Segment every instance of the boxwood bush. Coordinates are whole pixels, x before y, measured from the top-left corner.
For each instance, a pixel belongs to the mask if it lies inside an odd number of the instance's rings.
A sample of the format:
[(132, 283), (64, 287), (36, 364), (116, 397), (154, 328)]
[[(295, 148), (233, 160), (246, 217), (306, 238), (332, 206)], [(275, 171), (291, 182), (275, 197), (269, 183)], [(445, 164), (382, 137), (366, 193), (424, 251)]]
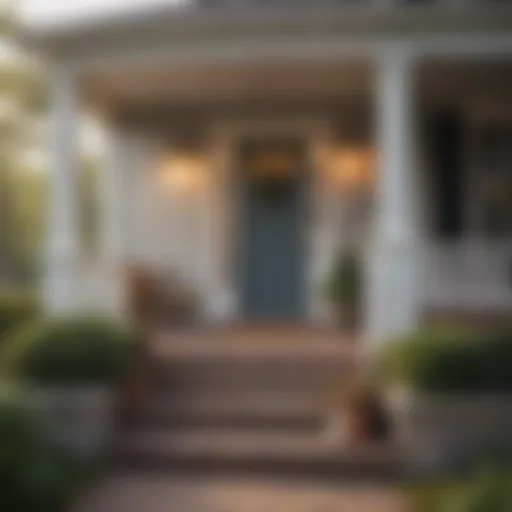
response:
[(327, 298), (331, 303), (339, 305), (350, 305), (354, 307), (358, 307), (361, 299), (362, 285), (362, 275), (360, 257), (355, 249), (348, 248), (337, 257), (332, 270), (325, 284), (325, 293)]
[(391, 344), (382, 355), (381, 366), (387, 378), (401, 383), (417, 391), (439, 393), (512, 393), (512, 330), (505, 330), (473, 333), (462, 327), (445, 326), (421, 329)]
[(121, 380), (127, 375), (142, 349), (141, 335), (126, 326), (104, 318), (79, 317), (75, 318), (42, 320), (12, 334), (5, 342), (0, 354), (0, 363), (4, 372), (8, 376), (30, 384), (41, 385), (65, 385), (112, 384)]
[(7, 397), (3, 396), (0, 401), (0, 510), (8, 512), (12, 511), (35, 512), (57, 512), (65, 510), (75, 486), (75, 478), (70, 466), (55, 452), (46, 438), (41, 420), (19, 397)]
[(9, 289), (7, 290), (0, 290), (0, 343), (10, 331), (31, 321), (38, 315), (39, 310), (37, 298), (32, 294), (26, 291)]

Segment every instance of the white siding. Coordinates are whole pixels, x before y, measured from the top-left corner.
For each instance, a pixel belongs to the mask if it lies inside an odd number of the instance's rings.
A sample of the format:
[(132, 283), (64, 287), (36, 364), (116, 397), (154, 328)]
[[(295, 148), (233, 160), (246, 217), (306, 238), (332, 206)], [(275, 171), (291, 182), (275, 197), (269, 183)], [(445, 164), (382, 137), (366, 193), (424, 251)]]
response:
[(309, 284), (309, 310), (311, 319), (324, 319), (327, 312), (322, 296), (322, 283), (330, 269), (342, 234), (342, 191), (331, 182), (322, 166), (321, 156), (327, 144), (329, 124), (326, 116), (251, 120), (219, 120), (211, 125), (207, 170), (204, 181), (197, 190), (182, 192), (167, 186), (159, 168), (165, 149), (156, 136), (143, 132), (125, 134), (125, 236), (126, 262), (136, 262), (152, 268), (163, 277), (174, 274), (198, 291), (202, 297), (206, 316), (213, 320), (237, 318), (238, 288), (235, 266), (236, 261), (237, 203), (232, 181), (235, 170), (234, 149), (242, 138), (256, 134), (271, 134), (301, 137), (307, 146), (311, 179), (309, 219), (304, 227), (307, 233), (308, 246), (307, 263), (307, 280)]
[(156, 137), (142, 133), (133, 133), (126, 137), (126, 166), (124, 170), (126, 183), (125, 205), (125, 253), (127, 262), (136, 262), (150, 267), (164, 278), (171, 275), (175, 275), (186, 284), (202, 293), (206, 285), (205, 262), (208, 225), (207, 196), (209, 189), (209, 179), (207, 175), (199, 188), (181, 193), (169, 186), (161, 166), (166, 150)]

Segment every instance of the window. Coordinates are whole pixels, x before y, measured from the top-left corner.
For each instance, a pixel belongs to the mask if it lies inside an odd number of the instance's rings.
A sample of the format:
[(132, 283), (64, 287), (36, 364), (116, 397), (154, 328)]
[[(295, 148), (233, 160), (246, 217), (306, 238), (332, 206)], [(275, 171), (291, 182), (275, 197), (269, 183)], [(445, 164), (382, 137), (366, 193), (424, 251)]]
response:
[(435, 195), (434, 230), (437, 236), (446, 240), (458, 239), (465, 231), (464, 214), (466, 207), (465, 183), (467, 176), (463, 158), (463, 149), (465, 141), (465, 123), (459, 112), (453, 109), (444, 109), (432, 114), (429, 123), (432, 165), (431, 172), (431, 181)]
[(479, 186), (478, 191), (481, 208), (481, 224), (485, 235), (501, 237), (507, 235), (512, 235), (512, 122), (491, 123), (482, 127), (478, 141), (478, 182)]

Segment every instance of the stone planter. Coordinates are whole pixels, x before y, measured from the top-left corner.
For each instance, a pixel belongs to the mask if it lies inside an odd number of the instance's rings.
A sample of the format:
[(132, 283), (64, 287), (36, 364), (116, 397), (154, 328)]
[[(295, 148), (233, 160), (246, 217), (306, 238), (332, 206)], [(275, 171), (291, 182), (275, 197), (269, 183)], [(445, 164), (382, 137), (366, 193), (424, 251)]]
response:
[(454, 395), (417, 394), (394, 390), (386, 398), (397, 442), (403, 447), (406, 462), (411, 470), (438, 471), (452, 468), (470, 460), (476, 456), (488, 454), (490, 450), (508, 445), (512, 447), (512, 395)]
[(107, 386), (91, 386), (89, 387), (52, 387), (32, 389), (29, 395), (36, 409), (40, 411), (47, 428), (50, 440), (60, 447), (67, 449), (80, 456), (95, 458), (101, 456), (108, 446), (113, 431), (115, 412), (115, 392)]

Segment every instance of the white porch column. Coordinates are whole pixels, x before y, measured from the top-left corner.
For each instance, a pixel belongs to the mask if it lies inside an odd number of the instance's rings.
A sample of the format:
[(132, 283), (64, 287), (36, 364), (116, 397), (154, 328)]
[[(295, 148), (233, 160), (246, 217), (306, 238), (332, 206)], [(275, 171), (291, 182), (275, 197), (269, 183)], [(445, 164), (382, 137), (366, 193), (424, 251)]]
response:
[(108, 154), (107, 163), (102, 175), (103, 179), (99, 182), (102, 208), (101, 223), (101, 257), (103, 271), (102, 275), (100, 308), (104, 311), (119, 316), (126, 313), (126, 291), (124, 286), (125, 232), (125, 214), (124, 210), (125, 200), (125, 177), (124, 172), (128, 166), (125, 159), (127, 154), (125, 142), (126, 138), (119, 127), (112, 124), (109, 128), (108, 141)]
[(413, 87), (412, 72), (413, 57), (405, 48), (391, 48), (380, 54), (377, 64), (376, 91), (377, 139), (378, 161), (376, 199), (376, 230), (373, 250), (371, 255), (367, 327), (369, 338), (373, 344), (407, 331), (417, 323), (419, 306), (418, 259), (419, 254), (414, 196), (415, 192), (414, 181), (416, 172), (414, 158), (414, 126), (412, 122)]
[(50, 195), (50, 206), (47, 245), (44, 293), (45, 307), (50, 314), (60, 314), (71, 313), (79, 307), (79, 245), (77, 180), (77, 113), (74, 71), (64, 65), (58, 65), (52, 71), (51, 93), (52, 97), (52, 151), (49, 181)]

